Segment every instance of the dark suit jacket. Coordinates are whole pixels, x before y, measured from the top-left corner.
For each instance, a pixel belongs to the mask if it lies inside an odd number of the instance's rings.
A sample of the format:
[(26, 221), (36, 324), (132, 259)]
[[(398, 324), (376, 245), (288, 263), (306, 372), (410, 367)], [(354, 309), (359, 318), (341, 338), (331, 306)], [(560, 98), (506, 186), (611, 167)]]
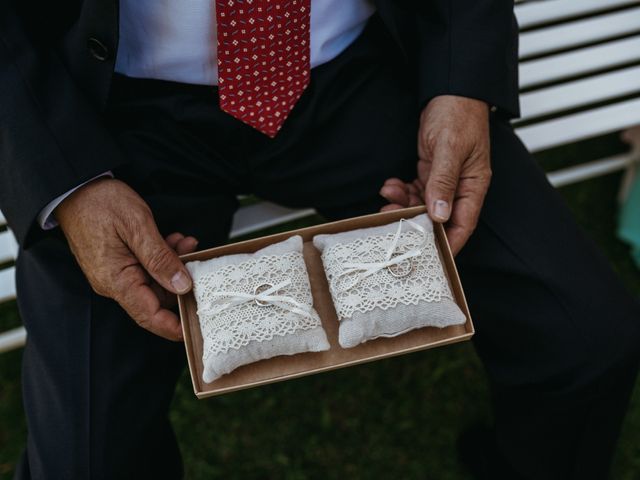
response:
[[(124, 158), (102, 123), (101, 114), (108, 95), (118, 41), (118, 0), (0, 0), (0, 207), (22, 246), (26, 247), (42, 234), (36, 222), (37, 213), (51, 200), (92, 177), (124, 162)], [(401, 45), (409, 65), (415, 68), (421, 104), (440, 94), (453, 94), (485, 100), (507, 116), (518, 115), (517, 80), (517, 27), (513, 14), (513, 0), (376, 0), (379, 12), (393, 37)]]

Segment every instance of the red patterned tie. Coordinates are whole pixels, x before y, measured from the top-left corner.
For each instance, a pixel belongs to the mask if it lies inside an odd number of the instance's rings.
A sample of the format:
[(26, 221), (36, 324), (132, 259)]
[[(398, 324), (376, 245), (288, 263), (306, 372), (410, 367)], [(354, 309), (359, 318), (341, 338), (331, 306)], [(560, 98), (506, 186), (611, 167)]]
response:
[(219, 103), (222, 110), (273, 138), (279, 130), (309, 82), (310, 68), (310, 0), (216, 0)]

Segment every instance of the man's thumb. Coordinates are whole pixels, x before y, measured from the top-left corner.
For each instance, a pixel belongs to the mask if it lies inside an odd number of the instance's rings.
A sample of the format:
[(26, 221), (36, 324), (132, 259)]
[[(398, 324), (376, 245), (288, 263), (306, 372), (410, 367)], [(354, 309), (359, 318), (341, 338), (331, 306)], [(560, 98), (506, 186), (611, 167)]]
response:
[(452, 210), (452, 206), (457, 188), (460, 170), (460, 166), (458, 162), (450, 160), (445, 156), (440, 156), (440, 158), (436, 157), (433, 161), (425, 189), (425, 203), (431, 218), (437, 222), (445, 222), (449, 220)]
[(175, 251), (168, 247), (166, 243), (154, 225), (152, 231), (148, 231), (143, 234), (144, 239), (140, 239), (135, 247), (130, 245), (134, 254), (138, 259), (146, 270), (162, 287), (171, 292), (178, 294), (183, 294), (189, 291), (192, 286), (192, 281), (184, 265), (180, 260)]

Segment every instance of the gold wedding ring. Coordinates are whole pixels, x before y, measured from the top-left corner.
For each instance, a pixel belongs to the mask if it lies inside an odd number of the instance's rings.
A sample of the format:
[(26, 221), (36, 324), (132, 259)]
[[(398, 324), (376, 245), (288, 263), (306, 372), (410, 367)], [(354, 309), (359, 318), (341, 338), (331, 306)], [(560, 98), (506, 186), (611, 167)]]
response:
[[(273, 285), (268, 283), (257, 285), (254, 291), (254, 295), (258, 295), (263, 292), (268, 290), (273, 287)], [(256, 298), (257, 299), (254, 299), (255, 303), (259, 306), (266, 306), (271, 305), (267, 302), (261, 301)]]
[[(411, 258), (408, 258), (397, 264), (389, 265), (386, 267), (391, 275), (397, 278), (402, 278), (407, 276), (412, 273), (414, 266)], [(407, 252), (396, 252), (391, 258), (401, 255)]]

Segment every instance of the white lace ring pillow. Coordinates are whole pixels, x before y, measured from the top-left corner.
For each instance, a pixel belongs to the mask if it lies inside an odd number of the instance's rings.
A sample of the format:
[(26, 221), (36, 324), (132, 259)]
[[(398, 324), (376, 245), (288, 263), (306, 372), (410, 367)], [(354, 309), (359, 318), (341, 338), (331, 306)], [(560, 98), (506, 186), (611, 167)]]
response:
[(464, 324), (466, 317), (455, 302), (434, 241), (433, 225), (427, 214), (422, 214), (410, 219), (406, 219), (383, 226), (359, 229), (335, 234), (316, 235), (313, 240), (314, 245), (322, 254), (322, 259), (340, 324), (339, 329), (339, 343), (344, 348), (350, 348), (367, 341), (380, 337), (392, 337), (426, 326), (443, 327)]
[(294, 236), (286, 240), (266, 247), (251, 254), (235, 254), (202, 261), (187, 262), (186, 266), (191, 275), (203, 340), (203, 380), (209, 383), (243, 365), (281, 355), (291, 355), (303, 352), (315, 352), (329, 350), (329, 344), (319, 316), (313, 307), (313, 301), (307, 272), (302, 253), (303, 242), (301, 236)]

